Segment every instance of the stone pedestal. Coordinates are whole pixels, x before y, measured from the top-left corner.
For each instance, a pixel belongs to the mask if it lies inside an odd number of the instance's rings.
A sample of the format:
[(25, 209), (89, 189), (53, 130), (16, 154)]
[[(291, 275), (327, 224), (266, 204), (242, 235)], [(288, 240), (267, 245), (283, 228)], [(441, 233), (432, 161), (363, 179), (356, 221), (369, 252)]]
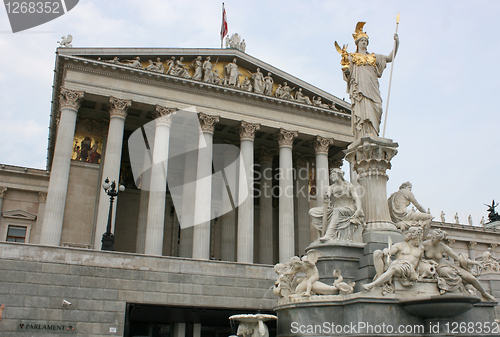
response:
[(362, 198), (362, 203), (367, 225), (366, 231), (392, 231), (397, 232), (397, 229), (392, 222), (389, 212), (387, 200), (387, 192), (386, 185), (388, 180), (388, 176), (385, 171), (391, 168), (391, 160), (397, 153), (398, 144), (388, 139), (376, 137), (363, 137), (350, 145), (346, 151), (346, 159), (350, 162), (357, 174), (360, 187), (358, 192)]
[(364, 250), (365, 244), (344, 241), (340, 241), (337, 243), (322, 243), (314, 242), (306, 248), (306, 252), (313, 249), (316, 250), (321, 251), (324, 255), (318, 259), (316, 266), (318, 269), (320, 277), (320, 281), (329, 285), (333, 284), (334, 279), (332, 274), (334, 270), (339, 269), (346, 283), (352, 281), (356, 281), (355, 291), (361, 291), (361, 285), (359, 284), (360, 276), (358, 272), (360, 265), (360, 260), (364, 255)]

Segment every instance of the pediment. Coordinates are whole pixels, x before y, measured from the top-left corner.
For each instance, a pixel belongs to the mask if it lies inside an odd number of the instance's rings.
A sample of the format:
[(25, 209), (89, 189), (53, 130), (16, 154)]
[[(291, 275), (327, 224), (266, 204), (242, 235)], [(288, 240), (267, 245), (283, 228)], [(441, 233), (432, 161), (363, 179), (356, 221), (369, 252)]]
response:
[[(212, 69), (221, 79), (220, 83), (207, 83), (217, 86), (240, 90), (248, 94), (253, 94), (274, 99), (279, 99), (295, 104), (302, 104), (311, 108), (325, 110), (325, 112), (350, 114), (350, 104), (341, 99), (254, 57), (236, 49), (192, 49), (170, 48), (59, 48), (58, 52), (59, 56), (70, 56), (89, 60), (100, 63), (103, 68), (114, 69), (121, 68), (142, 71), (163, 76), (172, 77), (197, 82), (203, 85), (205, 79), (196, 79), (194, 62), (197, 58), (201, 58), (201, 63), (205, 62), (209, 56)], [(265, 77), (270, 76), (273, 82), (271, 92), (260, 92), (255, 87), (252, 75), (259, 71)], [(182, 56), (182, 62), (186, 67), (186, 71), (182, 74), (173, 74), (168, 72), (170, 60), (179, 61)], [(239, 84), (229, 83), (228, 65), (236, 60)], [(160, 69), (151, 67), (159, 59), (161, 63)], [(246, 79), (251, 82), (252, 88), (242, 85)], [(284, 94), (279, 88), (287, 88), (288, 94)]]
[(2, 216), (5, 218), (19, 219), (24, 220), (28, 220), (32, 221), (36, 220), (37, 216), (28, 212), (21, 210), (11, 210), (13, 211), (8, 211), (2, 212)]

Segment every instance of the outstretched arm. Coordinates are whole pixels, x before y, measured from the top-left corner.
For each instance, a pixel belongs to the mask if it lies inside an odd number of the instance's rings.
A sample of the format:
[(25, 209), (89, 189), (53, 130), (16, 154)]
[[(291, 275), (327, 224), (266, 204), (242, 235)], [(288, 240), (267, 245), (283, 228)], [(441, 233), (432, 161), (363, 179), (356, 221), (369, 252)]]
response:
[(399, 46), (399, 38), (398, 34), (394, 34), (395, 46), (394, 48), (388, 56), (386, 56), (386, 62), (392, 62), (394, 57), (396, 56)]

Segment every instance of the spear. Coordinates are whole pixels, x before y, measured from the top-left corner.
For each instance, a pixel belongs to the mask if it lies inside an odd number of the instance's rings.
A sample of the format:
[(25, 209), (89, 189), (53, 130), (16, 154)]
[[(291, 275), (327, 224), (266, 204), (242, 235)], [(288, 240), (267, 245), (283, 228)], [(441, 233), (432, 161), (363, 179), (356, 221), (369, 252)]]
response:
[[(387, 101), (386, 108), (386, 112), (384, 120), (384, 124), (383, 133), (382, 137), (385, 138), (385, 134), (387, 119), (389, 102), (391, 86), (393, 70), (395, 60), (396, 40), (395, 42), (395, 46), (392, 53), (392, 60), (390, 76), (389, 80), (389, 84)], [(398, 12), (396, 20), (396, 30), (395, 35), (396, 33), (397, 35), (400, 18), (399, 12)]]

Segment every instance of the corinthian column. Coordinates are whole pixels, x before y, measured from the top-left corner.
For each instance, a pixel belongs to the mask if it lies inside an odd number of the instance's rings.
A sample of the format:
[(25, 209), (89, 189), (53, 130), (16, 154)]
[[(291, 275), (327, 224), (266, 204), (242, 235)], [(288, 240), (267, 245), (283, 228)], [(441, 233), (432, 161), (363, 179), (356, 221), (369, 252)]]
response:
[(323, 207), (323, 195), (327, 189), (329, 185), (329, 178), (328, 155), (329, 147), (333, 144), (333, 140), (328, 138), (317, 136), (313, 144), (315, 150), (316, 158), (316, 205), (319, 207)]
[[(239, 182), (240, 186), (239, 191), (239, 201), (244, 200), (238, 208), (237, 255), (237, 262), (242, 262), (253, 263), (254, 247), (254, 173), (253, 169), (254, 161), (254, 142), (255, 132), (260, 129), (260, 124), (253, 124), (242, 121), (239, 129), (240, 137), (240, 146), (243, 163), (240, 167)], [(245, 199), (245, 189), (248, 194)]]
[(311, 158), (307, 156), (299, 154), (296, 154), (297, 172), (296, 188), (297, 204), (297, 237), (298, 254), (302, 254), (305, 252), (305, 248), (311, 243), (311, 229), (309, 212), (309, 162)]
[(213, 136), (215, 125), (219, 120), (219, 116), (211, 116), (203, 113), (199, 113), (199, 117), (201, 128), (201, 132), (199, 140), (199, 149), (197, 169), (196, 191), (195, 200), (194, 220), (195, 225), (193, 231), (193, 252), (192, 257), (195, 259), (210, 259), (210, 230), (211, 208), (212, 184), (212, 162)]
[(273, 173), (272, 168), (273, 157), (276, 151), (265, 148), (262, 148), (259, 155), (260, 161), (260, 198), (259, 202), (260, 208), (259, 246), (259, 262), (263, 264), (273, 264), (274, 260), (273, 255), (273, 217), (272, 194), (272, 177)]
[[(232, 209), (230, 212), (224, 213), (221, 217), (221, 260), (226, 261), (236, 261), (236, 209)], [(231, 163), (238, 159), (239, 152), (236, 147), (226, 148), (224, 152), (224, 168), (229, 186), (236, 186), (238, 179), (237, 180), (238, 174), (235, 165), (230, 166)], [(222, 197), (223, 209), (227, 209), (232, 208), (232, 201), (227, 191), (227, 187), (223, 185)], [(231, 197), (235, 200), (235, 195)]]
[(362, 198), (362, 204), (368, 231), (398, 231), (391, 220), (388, 207), (387, 196), (387, 186), (388, 176), (385, 171), (391, 168), (391, 160), (397, 153), (398, 144), (393, 142), (389, 139), (379, 138), (375, 140), (369, 137), (364, 137), (350, 145), (346, 151), (346, 158), (352, 165), (358, 176), (358, 182), (361, 187), (360, 194)]
[(61, 92), (59, 97), (60, 105), (60, 117), (53, 160), (44, 217), (41, 234), (40, 243), (47, 245), (60, 245), (63, 222), (64, 210), (66, 202), (67, 191), (75, 130), (77, 114), (83, 100), (84, 92), (61, 88)]
[(177, 110), (156, 105), (155, 120), (156, 125), (153, 152), (153, 157), (147, 219), (146, 230), (145, 254), (158, 255), (162, 255), (165, 220), (165, 211), (166, 191), (169, 147), (170, 132), (170, 128), (172, 120), (172, 113)]
[(279, 144), (279, 156), (280, 170), (279, 185), (280, 189), (279, 202), (279, 262), (284, 263), (288, 262), (295, 254), (294, 233), (294, 205), (293, 182), (293, 173), (292, 152), (293, 140), (298, 136), (298, 132), (281, 129), (276, 136)]
[[(115, 180), (119, 185), (119, 180), (122, 149), (124, 128), (125, 120), (128, 108), (131, 106), (131, 100), (123, 100), (112, 97), (109, 100), (110, 108), (109, 106), (110, 119), (102, 175), (102, 184), (107, 177), (111, 181)], [(100, 194), (94, 244), (94, 249), (100, 249), (102, 236), (106, 229), (110, 205), (109, 198), (103, 188), (100, 188)], [(113, 209), (111, 233), (115, 232), (114, 231), (116, 204), (115, 202)]]

